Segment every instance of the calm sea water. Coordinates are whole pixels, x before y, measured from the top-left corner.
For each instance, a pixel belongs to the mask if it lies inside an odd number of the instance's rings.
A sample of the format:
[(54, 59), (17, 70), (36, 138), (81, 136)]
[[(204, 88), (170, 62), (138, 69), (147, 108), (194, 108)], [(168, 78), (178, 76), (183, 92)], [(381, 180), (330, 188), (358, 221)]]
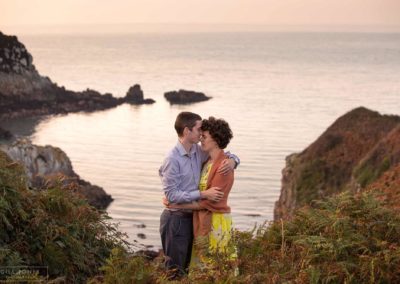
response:
[[(355, 107), (364, 106), (388, 114), (400, 114), (400, 34), (349, 33), (210, 33), (206, 34), (149, 34), (69, 36), (65, 35), (19, 36), (34, 57), (34, 63), (41, 74), (48, 76), (55, 82), (73, 90), (92, 88), (104, 93), (109, 92), (118, 97), (123, 96), (131, 85), (139, 82), (146, 96), (158, 101), (152, 105), (137, 106), (123, 105), (114, 109), (88, 114), (79, 113), (52, 117), (37, 121), (27, 120), (9, 121), (4, 125), (18, 133), (29, 135), (35, 144), (51, 144), (62, 148), (69, 156), (77, 173), (83, 178), (104, 188), (115, 200), (108, 209), (109, 214), (120, 224), (120, 229), (126, 232), (132, 242), (136, 241), (156, 248), (160, 246), (158, 230), (162, 191), (157, 171), (165, 155), (177, 140), (173, 127), (175, 116), (182, 111), (192, 111), (207, 117), (211, 115), (224, 118), (230, 123), (235, 136), (228, 148), (241, 158), (230, 200), (236, 227), (245, 231), (272, 218), (274, 203), (279, 197), (281, 172), (288, 154), (302, 150), (317, 138), (336, 118)], [(164, 92), (181, 88), (201, 91), (214, 98), (210, 101), (186, 106), (170, 106), (163, 98)], [(145, 234), (146, 238), (142, 240), (138, 234)]]

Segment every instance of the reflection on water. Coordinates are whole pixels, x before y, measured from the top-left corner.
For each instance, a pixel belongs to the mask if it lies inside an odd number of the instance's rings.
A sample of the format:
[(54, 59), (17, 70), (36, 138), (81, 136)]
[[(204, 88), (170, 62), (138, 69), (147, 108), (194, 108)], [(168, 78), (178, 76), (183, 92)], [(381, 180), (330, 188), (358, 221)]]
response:
[[(242, 162), (235, 174), (235, 183), (230, 196), (231, 213), (238, 229), (253, 229), (255, 222), (259, 224), (272, 219), (273, 207), (279, 195), (281, 173), (287, 154), (300, 151), (309, 145), (339, 116), (360, 105), (385, 113), (399, 114), (400, 36), (387, 34), (249, 34), (141, 35), (85, 37), (59, 36), (21, 37), (33, 54), (35, 64), (40, 71), (60, 84), (79, 91), (88, 87), (122, 96), (133, 83), (140, 83), (146, 96), (158, 101), (153, 105), (133, 106), (124, 104), (114, 109), (87, 114), (79, 113), (53, 117), (42, 120), (7, 121), (3, 128), (31, 137), (35, 144), (50, 144), (62, 148), (71, 159), (74, 169), (82, 178), (102, 187), (115, 199), (108, 209), (109, 214), (120, 223), (120, 228), (129, 234), (130, 240), (159, 247), (160, 243), (158, 229), (162, 194), (158, 171), (164, 157), (177, 140), (173, 125), (176, 115), (181, 111), (193, 111), (205, 117), (212, 115), (226, 119), (231, 125), (234, 137), (228, 149), (239, 156)], [(180, 88), (195, 89), (213, 97), (210, 101), (184, 106), (170, 106), (163, 97), (164, 92)]]

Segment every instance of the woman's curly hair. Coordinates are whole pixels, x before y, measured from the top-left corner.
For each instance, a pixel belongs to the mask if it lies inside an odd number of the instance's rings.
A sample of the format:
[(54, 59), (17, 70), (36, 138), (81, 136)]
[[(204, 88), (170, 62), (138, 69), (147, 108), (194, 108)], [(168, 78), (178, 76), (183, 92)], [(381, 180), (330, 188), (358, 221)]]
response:
[(217, 119), (211, 116), (207, 119), (203, 119), (201, 129), (203, 131), (209, 131), (209, 134), (221, 149), (225, 149), (228, 144), (233, 137), (233, 134), (230, 128), (228, 123), (225, 120), (221, 119)]

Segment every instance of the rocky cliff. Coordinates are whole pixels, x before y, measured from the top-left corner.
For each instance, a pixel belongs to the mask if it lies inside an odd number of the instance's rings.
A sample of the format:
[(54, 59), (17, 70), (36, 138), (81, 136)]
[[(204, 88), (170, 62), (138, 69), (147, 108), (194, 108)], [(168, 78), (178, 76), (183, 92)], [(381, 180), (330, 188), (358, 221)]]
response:
[[(81, 92), (74, 92), (61, 87), (54, 83), (47, 77), (41, 76), (33, 64), (33, 58), (24, 45), (14, 36), (7, 36), (0, 32), (0, 119), (4, 119), (16, 117), (65, 113), (83, 111), (89, 112), (111, 108), (123, 103), (131, 101), (131, 97), (116, 98), (109, 94), (101, 94), (96, 91), (88, 89)], [(150, 103), (149, 99), (145, 100), (142, 93), (141, 101), (136, 100), (135, 104)]]
[(49, 146), (41, 146), (33, 145), (28, 139), (20, 139), (10, 145), (2, 145), (0, 149), (4, 152), (14, 161), (23, 165), (28, 179), (28, 185), (32, 188), (39, 189), (46, 189), (58, 184), (63, 188), (74, 191), (86, 198), (91, 205), (97, 208), (102, 209), (106, 208), (112, 200), (111, 196), (105, 193), (103, 189), (80, 178), (74, 171), (70, 160), (66, 154), (60, 148)]
[(302, 152), (288, 156), (286, 160), (286, 166), (282, 172), (282, 185), (280, 197), (275, 205), (274, 216), (276, 220), (282, 218), (290, 218), (296, 208), (311, 204), (313, 199), (320, 199), (345, 190), (359, 191), (367, 189), (387, 172), (396, 168), (400, 161), (400, 116), (394, 116), (382, 115), (376, 112), (360, 107), (349, 112), (338, 119), (313, 143)]

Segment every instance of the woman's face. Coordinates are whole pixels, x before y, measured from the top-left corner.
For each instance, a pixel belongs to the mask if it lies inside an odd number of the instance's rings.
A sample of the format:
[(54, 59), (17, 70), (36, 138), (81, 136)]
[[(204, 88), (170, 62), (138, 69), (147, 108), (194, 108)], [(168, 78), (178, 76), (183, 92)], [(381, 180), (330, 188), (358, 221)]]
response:
[(213, 149), (218, 148), (218, 146), (216, 142), (213, 139), (209, 133), (209, 131), (203, 131), (200, 139), (201, 143), (201, 149), (206, 152), (209, 152)]

